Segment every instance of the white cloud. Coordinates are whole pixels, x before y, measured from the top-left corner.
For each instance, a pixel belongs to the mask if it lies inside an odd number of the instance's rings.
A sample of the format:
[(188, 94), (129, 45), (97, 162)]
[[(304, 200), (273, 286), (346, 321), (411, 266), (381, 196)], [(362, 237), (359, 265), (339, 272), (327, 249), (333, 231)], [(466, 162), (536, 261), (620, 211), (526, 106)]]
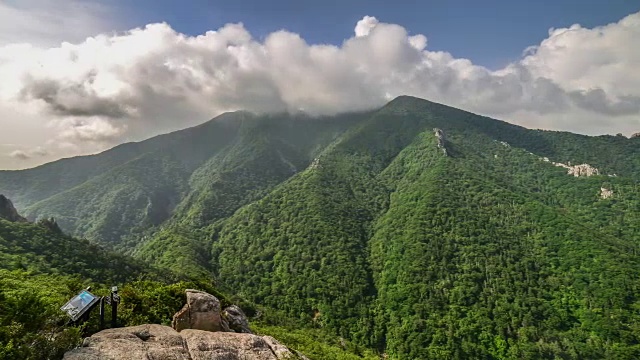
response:
[(361, 37), (369, 35), (369, 34), (373, 28), (374, 28), (378, 25), (379, 21), (374, 17), (370, 16), (365, 16), (365, 17), (357, 22), (355, 29), (355, 36), (357, 37)]
[(111, 21), (105, 20), (114, 18), (111, 9), (92, 0), (0, 0), (0, 45), (19, 43), (27, 43), (39, 46), (58, 46), (62, 41), (73, 42), (80, 42), (90, 35), (113, 30)]
[(24, 160), (29, 159), (30, 157), (26, 152), (19, 150), (15, 150), (8, 154), (13, 158)]
[(30, 159), (34, 157), (43, 157), (49, 155), (49, 152), (42, 147), (38, 146), (32, 149), (24, 150), (17, 150), (11, 151), (8, 155), (15, 159), (22, 160), (26, 160)]
[(22, 112), (28, 117), (41, 116), (45, 131), (54, 131), (64, 151), (95, 151), (125, 140), (138, 139), (162, 132), (193, 125), (224, 111), (243, 109), (257, 111), (303, 110), (317, 115), (374, 108), (399, 95), (414, 95), (529, 126), (589, 133), (635, 133), (640, 125), (640, 47), (633, 46), (640, 36), (640, 12), (603, 27), (588, 29), (575, 25), (567, 29), (553, 29), (541, 44), (526, 49), (521, 60), (497, 71), (492, 71), (445, 52), (428, 51), (427, 38), (420, 34), (410, 35), (402, 26), (380, 22), (374, 17), (365, 17), (357, 23), (352, 37), (339, 46), (309, 44), (297, 34), (285, 31), (272, 32), (263, 42), (253, 38), (241, 24), (231, 24), (199, 36), (179, 34), (166, 24), (152, 24), (115, 35), (96, 35), (76, 44), (64, 43), (59, 46), (8, 45), (0, 48), (0, 107)]

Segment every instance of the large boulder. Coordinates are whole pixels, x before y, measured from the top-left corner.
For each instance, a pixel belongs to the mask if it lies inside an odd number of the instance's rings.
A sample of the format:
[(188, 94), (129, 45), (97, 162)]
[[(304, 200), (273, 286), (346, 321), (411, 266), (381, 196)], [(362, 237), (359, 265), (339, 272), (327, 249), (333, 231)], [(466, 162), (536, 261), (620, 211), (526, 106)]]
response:
[(249, 327), (249, 323), (247, 318), (241, 308), (236, 305), (231, 305), (223, 310), (222, 315), (223, 321), (226, 321), (230, 330), (239, 333), (253, 333)]
[(221, 310), (220, 301), (214, 296), (202, 291), (187, 289), (186, 291), (187, 301), (183, 308), (174, 315), (172, 322), (172, 326), (177, 332), (187, 329), (194, 329), (208, 331), (228, 331), (228, 327), (223, 322), (221, 316)]
[(154, 325), (143, 325), (132, 327), (104, 330), (84, 340), (82, 347), (66, 353), (63, 360), (137, 360), (142, 359), (165, 360), (266, 360), (305, 359), (305, 357), (294, 353), (271, 337), (228, 332), (213, 332), (198, 330), (186, 329), (179, 333), (168, 326)]

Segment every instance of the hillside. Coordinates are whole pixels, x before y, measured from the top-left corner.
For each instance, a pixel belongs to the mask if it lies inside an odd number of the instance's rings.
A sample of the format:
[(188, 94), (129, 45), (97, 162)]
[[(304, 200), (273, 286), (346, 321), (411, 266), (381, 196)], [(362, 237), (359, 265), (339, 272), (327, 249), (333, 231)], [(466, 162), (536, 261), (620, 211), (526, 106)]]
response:
[(416, 98), (399, 97), (377, 111), (316, 119), (301, 114), (255, 115), (243, 112), (226, 114), (200, 126), (133, 144), (125, 144), (98, 155), (62, 160), (30, 170), (0, 172), (0, 193), (6, 193), (30, 219), (54, 215), (63, 229), (176, 272), (211, 278), (248, 300), (279, 311), (307, 325), (321, 327), (358, 344), (375, 348), (394, 359), (442, 359), (605, 358), (632, 359), (640, 357), (640, 262), (637, 258), (640, 234), (640, 139), (617, 136), (592, 137), (568, 133), (532, 130)]
[[(53, 360), (62, 358), (64, 353), (80, 345), (83, 337), (98, 332), (97, 311), (93, 311), (88, 323), (81, 327), (71, 324), (59, 307), (83, 288), (91, 285), (93, 293), (99, 296), (108, 295), (112, 285), (116, 285), (120, 288), (121, 301), (118, 307), (118, 326), (132, 326), (150, 323), (169, 325), (173, 315), (185, 303), (185, 289), (199, 288), (216, 295), (223, 307), (241, 303), (247, 314), (254, 315), (258, 313), (253, 304), (235, 296), (222, 293), (212, 285), (211, 279), (190, 279), (165, 271), (160, 271), (145, 263), (127, 256), (114, 253), (86, 240), (76, 239), (66, 235), (61, 231), (54, 219), (45, 219), (35, 223), (29, 223), (17, 213), (10, 200), (0, 194), (0, 359)], [(291, 322), (278, 314), (264, 314), (265, 309), (260, 308), (263, 328), (259, 328), (259, 334), (280, 336), (291, 348), (301, 350), (310, 355), (312, 359), (360, 359), (363, 353), (368, 360), (375, 358), (373, 351), (364, 349), (337, 339), (324, 331), (299, 328), (292, 332)], [(235, 340), (223, 346), (230, 347), (247, 345)]]

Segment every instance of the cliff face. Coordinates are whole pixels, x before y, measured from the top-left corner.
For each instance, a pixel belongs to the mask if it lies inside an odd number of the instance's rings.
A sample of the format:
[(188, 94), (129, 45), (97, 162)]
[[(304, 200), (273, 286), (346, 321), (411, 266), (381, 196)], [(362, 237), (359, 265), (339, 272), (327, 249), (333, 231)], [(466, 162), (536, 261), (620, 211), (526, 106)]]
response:
[(27, 219), (19, 215), (12, 202), (7, 198), (4, 195), (0, 194), (0, 218), (13, 222), (27, 222)]
[(446, 157), (448, 155), (446, 147), (446, 140), (444, 132), (440, 129), (438, 128), (434, 128), (434, 134), (437, 139), (437, 146), (443, 153)]

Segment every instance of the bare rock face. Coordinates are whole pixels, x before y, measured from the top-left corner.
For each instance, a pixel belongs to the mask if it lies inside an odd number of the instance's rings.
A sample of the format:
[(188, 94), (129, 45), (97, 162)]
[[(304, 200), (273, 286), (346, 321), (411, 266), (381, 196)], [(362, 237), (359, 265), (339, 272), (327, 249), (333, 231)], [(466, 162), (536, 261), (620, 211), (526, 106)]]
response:
[(279, 343), (276, 339), (270, 336), (263, 336), (262, 338), (268, 345), (274, 353), (276, 355), (277, 359), (285, 359), (292, 358), (293, 356), (289, 349), (283, 345)]
[(13, 222), (29, 222), (24, 217), (20, 216), (10, 200), (4, 196), (5, 195), (0, 194), (0, 219), (4, 219)]
[(604, 187), (601, 187), (600, 191), (600, 195), (601, 199), (608, 199), (612, 197), (613, 195), (613, 191)]
[(95, 334), (85, 340), (81, 348), (75, 349), (65, 354), (63, 360), (89, 360), (134, 359), (175, 360), (187, 360), (192, 358), (184, 346), (183, 338), (174, 330), (166, 326), (156, 325), (142, 325), (133, 327), (109, 329)]
[(220, 313), (221, 311), (220, 301), (214, 296), (205, 292), (196, 290), (186, 289), (187, 301), (183, 308), (173, 316), (172, 326), (177, 332), (187, 329), (195, 329), (207, 331), (228, 331), (228, 328), (224, 326)]
[(441, 150), (446, 157), (447, 155), (447, 150), (445, 146), (445, 142), (446, 140), (444, 132), (440, 129), (438, 128), (434, 128), (434, 134), (437, 140), (437, 145), (438, 149), (442, 149)]
[(593, 167), (588, 164), (579, 164), (581, 165), (576, 165), (569, 169), (568, 174), (572, 175), (576, 177), (585, 176), (590, 177), (588, 176), (599, 175), (599, 171), (597, 168)]
[(310, 165), (310, 169), (316, 169), (321, 168), (320, 162), (320, 158), (315, 158)]
[(598, 169), (588, 164), (573, 165), (554, 162), (553, 161), (553, 165), (567, 169), (567, 174), (576, 177), (586, 176), (587, 177), (601, 174)]
[(268, 342), (262, 337), (251, 334), (246, 334), (218, 332), (214, 333), (196, 330), (184, 330), (181, 334), (185, 340), (186, 345), (189, 350), (192, 360), (211, 360), (215, 359), (244, 360), (267, 360), (298, 359), (298, 357), (281, 344), (277, 342)]
[(231, 305), (223, 310), (222, 315), (223, 320), (227, 320), (226, 321), (230, 330), (239, 333), (253, 333), (250, 329), (248, 320), (241, 308), (236, 305)]
[(67, 352), (63, 360), (136, 360), (140, 359), (159, 360), (277, 360), (291, 359), (308, 360), (304, 355), (292, 351), (272, 337), (251, 334), (247, 317), (239, 307), (234, 305), (227, 307), (221, 315), (219, 300), (214, 296), (205, 292), (194, 290), (186, 290), (187, 302), (183, 308), (174, 315), (172, 327), (157, 325), (145, 325), (105, 330), (85, 339), (83, 347)]
[(632, 134), (630, 138), (640, 138), (640, 132)]
[(142, 325), (140, 326), (104, 330), (86, 339), (82, 347), (68, 352), (64, 356), (63, 360), (137, 360), (142, 359), (165, 360), (275, 360), (294, 359), (306, 359), (295, 354), (276, 340), (270, 337), (261, 337), (256, 335), (225, 332), (211, 332), (199, 330), (186, 329), (179, 333), (167, 326), (155, 325)]

